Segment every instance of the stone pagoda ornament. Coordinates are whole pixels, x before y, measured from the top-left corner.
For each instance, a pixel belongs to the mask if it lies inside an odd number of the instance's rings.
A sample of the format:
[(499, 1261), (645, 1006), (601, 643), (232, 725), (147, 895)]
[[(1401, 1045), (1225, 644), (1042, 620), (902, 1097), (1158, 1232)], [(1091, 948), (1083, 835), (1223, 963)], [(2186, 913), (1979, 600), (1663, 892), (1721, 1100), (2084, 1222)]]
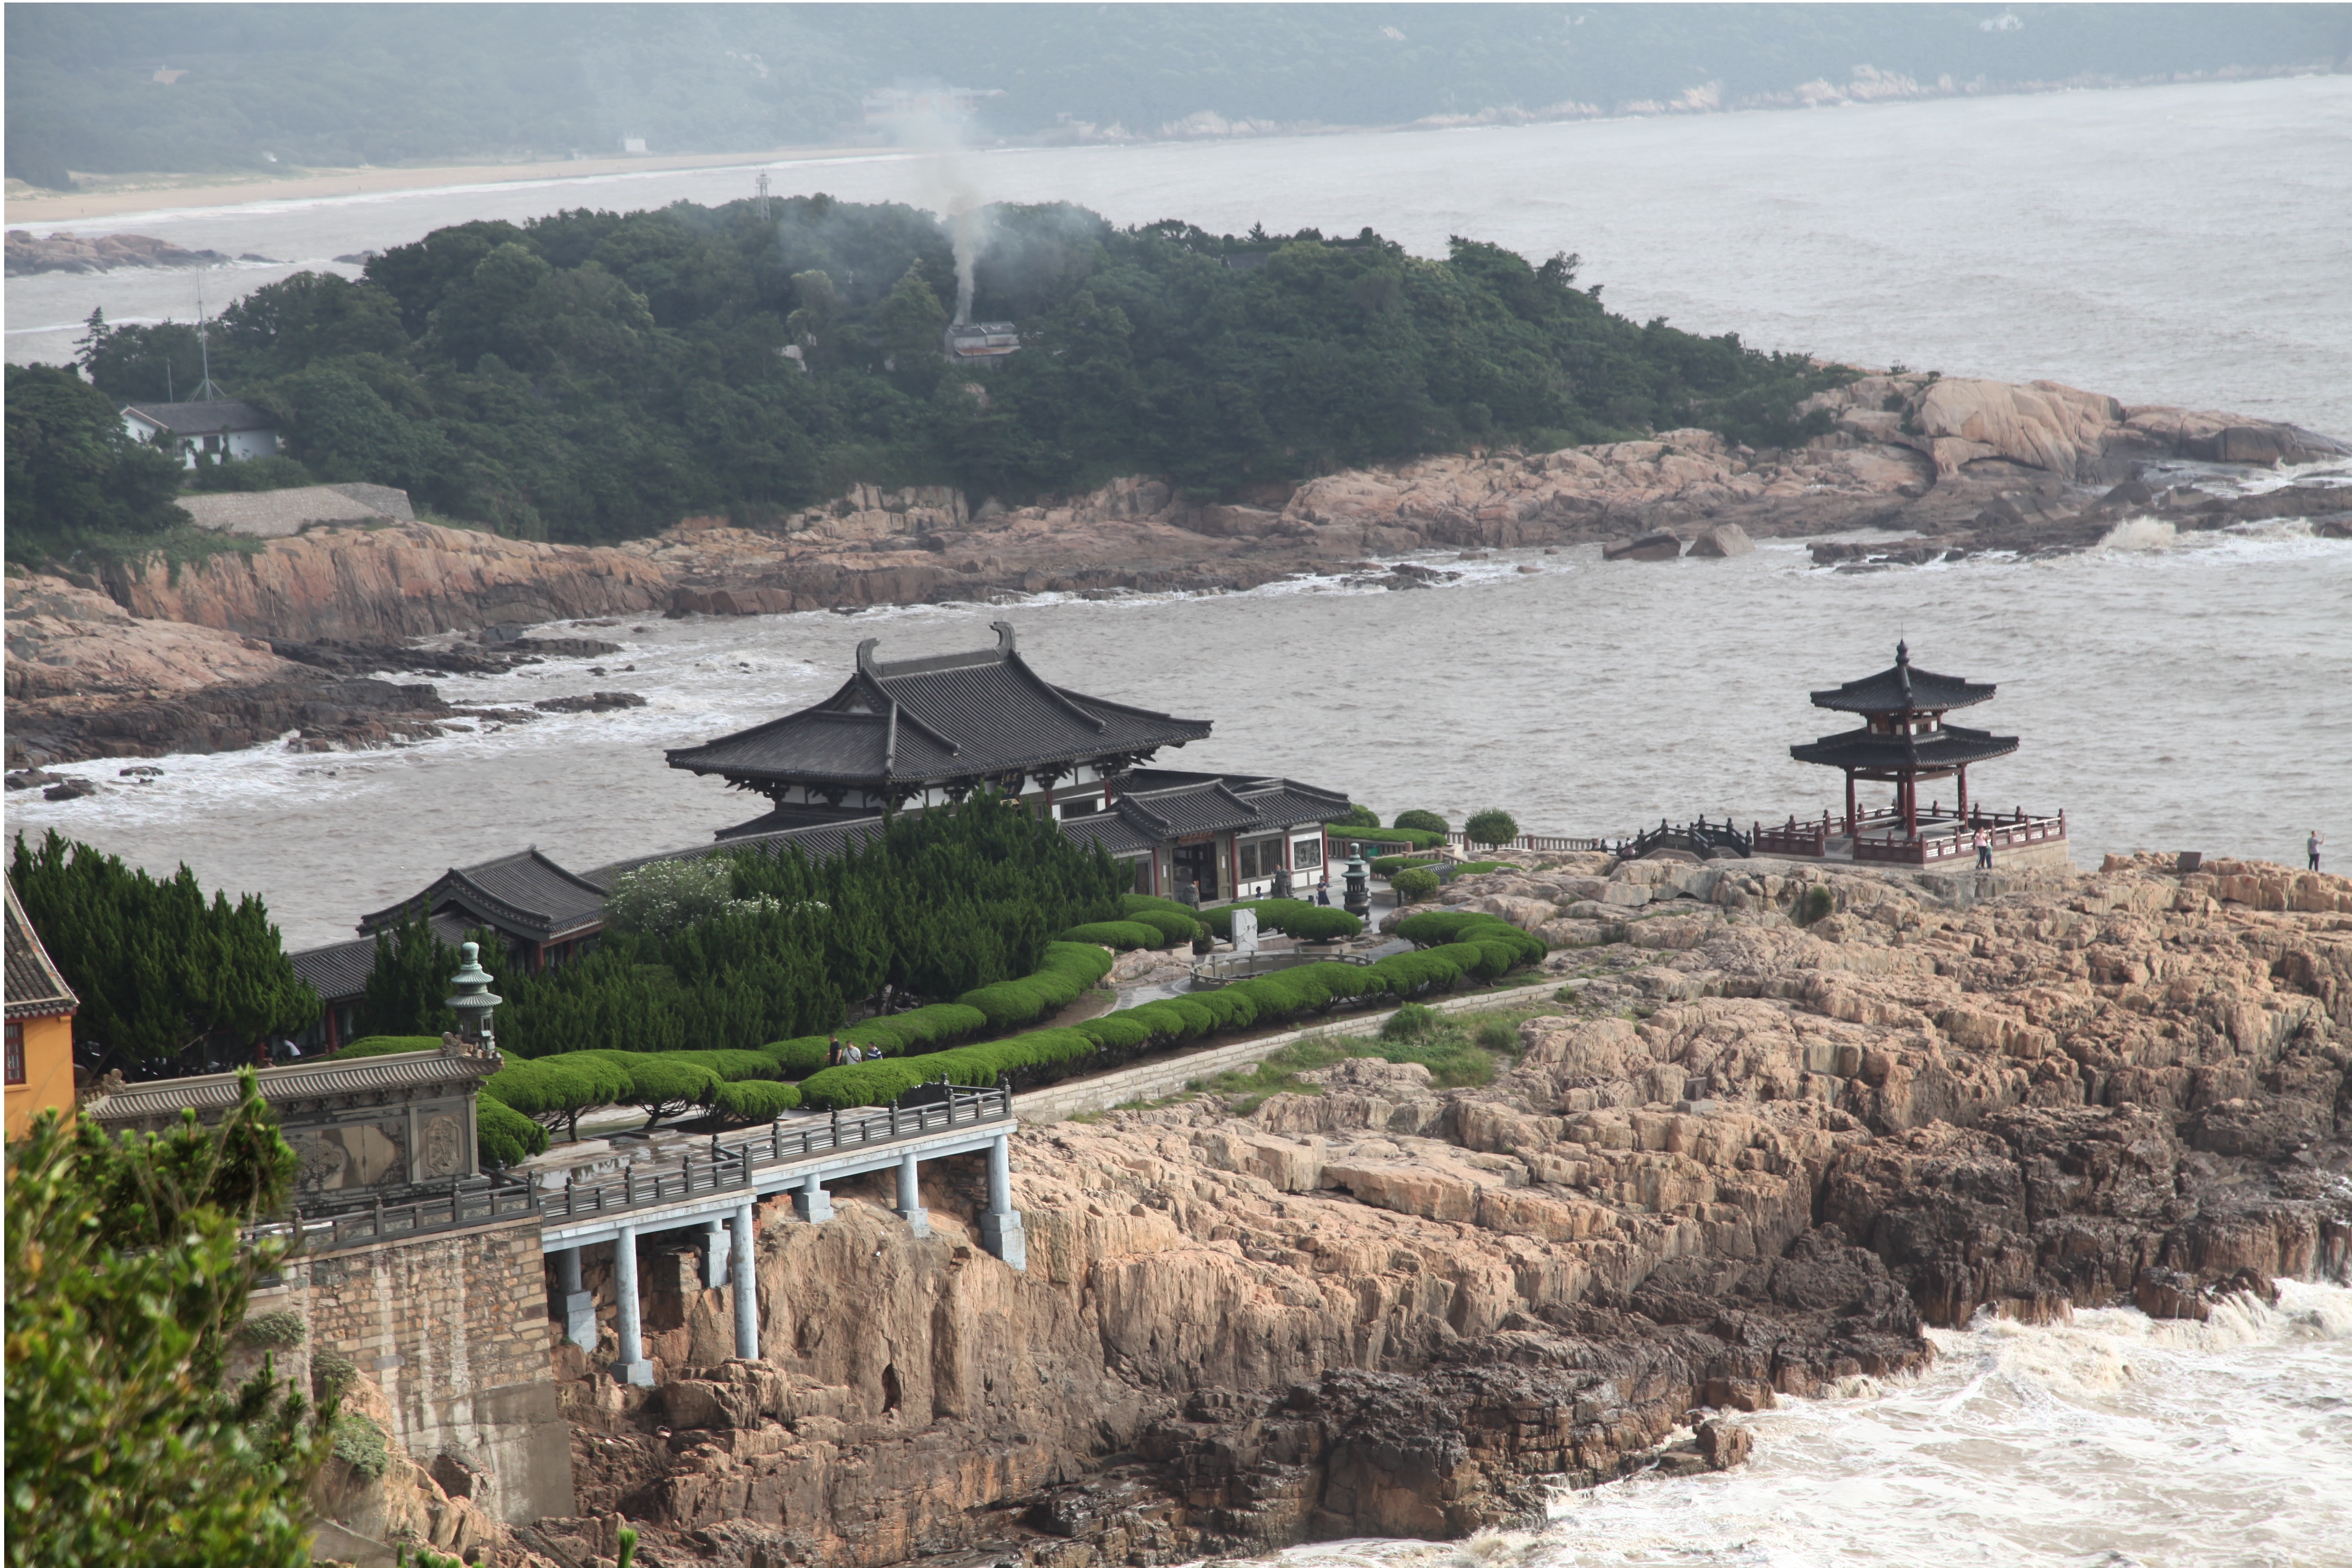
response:
[(444, 1036), (444, 1049), (454, 1054), (474, 1054), (494, 1058), (498, 1056), (491, 1023), (492, 1014), (504, 999), (488, 990), (493, 978), (478, 963), (478, 944), (470, 941), (461, 944), (461, 968), (451, 977), (454, 993), (444, 1004), (457, 1015), (458, 1029)]

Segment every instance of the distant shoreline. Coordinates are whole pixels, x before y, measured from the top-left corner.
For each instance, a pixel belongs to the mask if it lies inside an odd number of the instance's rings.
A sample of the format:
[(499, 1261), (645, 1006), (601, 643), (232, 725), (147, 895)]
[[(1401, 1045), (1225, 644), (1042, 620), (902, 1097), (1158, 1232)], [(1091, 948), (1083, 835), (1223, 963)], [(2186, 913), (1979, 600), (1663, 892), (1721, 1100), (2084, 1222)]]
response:
[(443, 188), (741, 167), (749, 169), (787, 162), (853, 160), (904, 154), (898, 147), (831, 146), (773, 149), (762, 152), (543, 160), (530, 162), (313, 170), (283, 175), (125, 176), (142, 183), (82, 192), (7, 195), (5, 219), (9, 226), (70, 226), (73, 222), (359, 195), (394, 195)]

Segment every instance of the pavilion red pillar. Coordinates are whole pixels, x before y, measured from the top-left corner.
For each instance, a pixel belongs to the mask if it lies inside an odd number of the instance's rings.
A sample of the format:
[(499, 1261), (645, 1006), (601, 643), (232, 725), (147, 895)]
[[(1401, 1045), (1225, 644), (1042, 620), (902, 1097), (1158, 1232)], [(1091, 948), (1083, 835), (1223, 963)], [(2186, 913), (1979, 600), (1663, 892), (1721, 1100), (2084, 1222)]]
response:
[(1852, 769), (1846, 769), (1845, 773), (1845, 802), (1846, 833), (1852, 837), (1858, 832), (1855, 776)]
[(1958, 795), (1957, 802), (1958, 818), (1964, 826), (1969, 816), (1965, 763), (1957, 768), (1957, 784)]
[(1900, 788), (1905, 827), (1906, 837), (1916, 838), (1917, 835), (1916, 780), (1915, 776), (1906, 772), (1903, 774)]

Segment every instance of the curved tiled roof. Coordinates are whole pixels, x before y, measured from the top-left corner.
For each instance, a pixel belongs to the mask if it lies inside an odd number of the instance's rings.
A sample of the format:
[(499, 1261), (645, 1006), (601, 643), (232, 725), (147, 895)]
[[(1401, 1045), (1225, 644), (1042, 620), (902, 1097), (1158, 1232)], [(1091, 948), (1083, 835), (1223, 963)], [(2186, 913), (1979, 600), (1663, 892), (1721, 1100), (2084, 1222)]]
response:
[(859, 645), (856, 671), (837, 691), (815, 706), (708, 742), (667, 752), (669, 766), (740, 780), (887, 786), (992, 777), (1117, 754), (1139, 754), (1207, 737), (1212, 725), (1066, 690), (1040, 678), (1016, 652), (1011, 626), (996, 622), (999, 642), (993, 649), (886, 663), (875, 658), (876, 638)]
[(450, 868), (416, 896), (363, 917), (358, 927), (364, 935), (394, 925), (418, 907), (436, 911), (452, 903), (475, 917), (475, 923), (492, 926), (540, 942), (554, 941), (601, 924), (605, 889), (561, 867), (533, 848), (472, 866)]
[(362, 994), (375, 962), (376, 940), (370, 936), (287, 954), (297, 973), (325, 1000), (331, 1002), (346, 1000)]
[(79, 1000), (55, 967), (24, 910), (11, 881), (6, 883), (5, 932), (5, 1019), (13, 1021), (69, 1014), (77, 1009)]
[(1910, 663), (1906, 644), (1898, 640), (1895, 664), (1885, 671), (1828, 689), (1811, 692), (1812, 705), (1835, 710), (1869, 714), (1911, 711), (1943, 711), (1988, 700), (1995, 695), (1998, 687), (1915, 668)]
[(1797, 761), (1843, 768), (1885, 770), (1929, 770), (1979, 763), (2015, 752), (2020, 742), (2016, 736), (1997, 736), (1984, 731), (1948, 725), (1919, 735), (1888, 734), (1863, 729), (1824, 737), (1811, 743), (1791, 745), (1790, 753)]
[[(334, 1058), (258, 1069), (256, 1076), (261, 1097), (270, 1104), (397, 1090), (427, 1090), (474, 1086), (504, 1067), (499, 1059), (433, 1051), (361, 1058), (344, 1063)], [(91, 1098), (83, 1107), (82, 1115), (102, 1125), (121, 1125), (176, 1117), (186, 1107), (205, 1111), (225, 1110), (239, 1101), (238, 1073), (225, 1073), (136, 1084)]]

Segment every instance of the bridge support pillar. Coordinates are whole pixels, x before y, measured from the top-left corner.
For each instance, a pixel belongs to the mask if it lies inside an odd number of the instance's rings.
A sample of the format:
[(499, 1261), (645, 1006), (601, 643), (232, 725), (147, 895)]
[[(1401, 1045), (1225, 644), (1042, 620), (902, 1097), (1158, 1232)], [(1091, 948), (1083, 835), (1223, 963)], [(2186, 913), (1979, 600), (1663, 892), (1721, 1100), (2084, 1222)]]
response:
[(724, 1218), (713, 1217), (705, 1222), (706, 1242), (703, 1261), (703, 1284), (705, 1289), (719, 1289), (727, 1284), (730, 1278), (730, 1234)]
[(580, 1250), (575, 1247), (557, 1251), (558, 1288), (564, 1338), (581, 1349), (593, 1351), (596, 1342), (596, 1319), (593, 1294), (583, 1289)]
[(652, 1369), (643, 1353), (635, 1226), (622, 1226), (614, 1243), (615, 1280), (619, 1345), (614, 1372), (621, 1380), (638, 1386), (652, 1386)]
[(1021, 1213), (1011, 1205), (1009, 1135), (999, 1135), (989, 1147), (988, 1209), (981, 1217), (982, 1237), (986, 1249), (1014, 1268), (1025, 1271), (1025, 1234)]
[(739, 1206), (733, 1217), (734, 1233), (731, 1250), (731, 1275), (737, 1357), (748, 1360), (759, 1358), (759, 1311), (754, 1274), (755, 1248), (754, 1204), (748, 1200)]
[(927, 1211), (921, 1205), (918, 1177), (919, 1161), (915, 1153), (909, 1152), (901, 1157), (898, 1173), (898, 1213), (917, 1237), (927, 1237), (930, 1234)]
[(816, 1174), (810, 1173), (793, 1197), (794, 1208), (800, 1218), (810, 1223), (822, 1223), (834, 1217), (833, 1202), (829, 1194)]

